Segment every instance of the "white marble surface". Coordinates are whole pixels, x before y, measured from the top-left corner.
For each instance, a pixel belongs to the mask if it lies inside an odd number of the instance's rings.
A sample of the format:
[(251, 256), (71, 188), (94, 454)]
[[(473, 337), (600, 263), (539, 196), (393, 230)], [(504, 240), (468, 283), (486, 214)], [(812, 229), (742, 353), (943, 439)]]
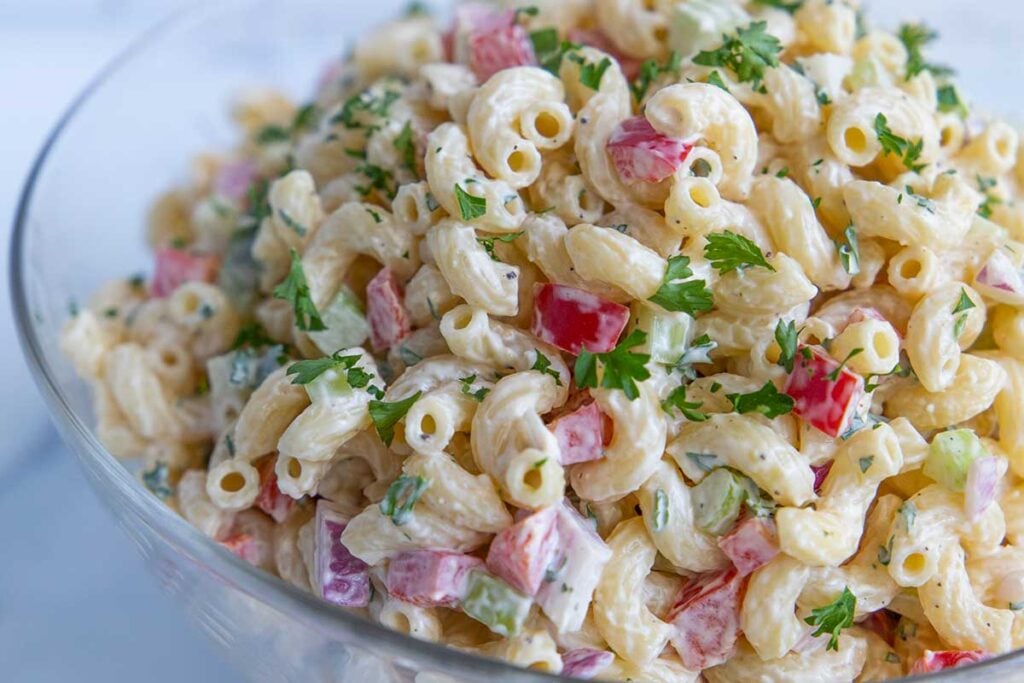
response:
[[(180, 681), (228, 683), (236, 679), (143, 570), (133, 550), (88, 489), (69, 451), (60, 443), (21, 359), (12, 327), (6, 281), (8, 229), (0, 230), (0, 281), (5, 295), (0, 298), (0, 379), (0, 431), (5, 437), (0, 450), (0, 680), (14, 682), (145, 680), (150, 683)], [(0, 83), (4, 94), (0, 108), (0, 221), (12, 216), (21, 182), (46, 132), (84, 82), (134, 35), (182, 2), (176, 0), (36, 0), (0, 4)], [(995, 111), (1024, 121), (1024, 63), (1014, 37), (1024, 21), (1024, 3), (1011, 0), (975, 3), (964, 0), (875, 0), (872, 4), (887, 23), (919, 16), (942, 31), (944, 39), (934, 52), (934, 60), (957, 64), (968, 93)]]

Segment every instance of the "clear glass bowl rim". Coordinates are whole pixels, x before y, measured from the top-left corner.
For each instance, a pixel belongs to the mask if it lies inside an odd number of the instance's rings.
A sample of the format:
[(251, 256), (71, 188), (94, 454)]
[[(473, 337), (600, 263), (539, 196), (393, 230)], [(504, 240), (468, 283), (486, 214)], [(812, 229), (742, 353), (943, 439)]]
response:
[[(28, 220), (37, 183), (52, 150), (79, 110), (132, 58), (197, 14), (223, 2), (205, 2), (183, 7), (138, 36), (129, 46), (102, 68), (73, 100), (46, 137), (30, 168), (17, 204), (9, 253), (9, 279), (12, 307), (22, 351), (34, 379), (64, 438), (72, 442), (80, 456), (88, 457), (111, 482), (140, 518), (160, 530), (161, 536), (243, 592), (281, 612), (302, 620), (307, 615), (344, 633), (346, 641), (376, 652), (388, 647), (388, 656), (426, 664), (451, 674), (542, 681), (563, 681), (568, 679), (542, 672), (528, 671), (509, 664), (407, 636), (382, 625), (344, 611), (245, 562), (204, 535), (151, 494), (99, 442), (81, 417), (70, 407), (41, 344), (29, 309), (27, 273), (23, 254), (29, 229)], [(1016, 661), (1024, 670), (1024, 649), (965, 667), (911, 679), (915, 681), (951, 681), (990, 673), (1008, 673), (1006, 665)]]

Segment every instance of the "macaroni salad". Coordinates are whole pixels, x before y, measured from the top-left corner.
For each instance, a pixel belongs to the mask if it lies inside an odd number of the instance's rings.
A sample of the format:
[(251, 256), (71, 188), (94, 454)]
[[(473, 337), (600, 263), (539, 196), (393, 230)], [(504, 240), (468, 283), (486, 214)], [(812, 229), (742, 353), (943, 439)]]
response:
[(348, 57), (327, 67), (312, 101), (301, 107), (275, 92), (253, 91), (234, 106), (242, 140), (233, 151), (199, 156), (190, 182), (158, 198), (147, 221), (155, 272), (106, 284), (65, 326), (61, 347), (94, 389), (98, 436), (115, 456), (142, 458), (141, 481), (198, 529), (244, 559), (324, 599), (419, 638), (569, 677), (641, 681), (876, 681), (964, 665), (1024, 646), (1024, 208), (1024, 152), (1014, 127), (972, 115), (946, 67), (929, 62), (922, 50), (936, 36), (921, 24), (903, 24), (896, 34), (870, 28), (854, 0), (534, 0), (521, 3), (459, 5), (445, 22), (419, 8), (362, 38)]

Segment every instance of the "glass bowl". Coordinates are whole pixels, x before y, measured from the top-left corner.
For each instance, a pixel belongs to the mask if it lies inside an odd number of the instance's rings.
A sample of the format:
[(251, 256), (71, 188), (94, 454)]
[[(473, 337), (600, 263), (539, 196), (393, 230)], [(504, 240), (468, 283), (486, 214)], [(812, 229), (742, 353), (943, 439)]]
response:
[[(11, 292), (25, 356), (62, 434), (80, 460), (88, 480), (142, 554), (148, 566), (233, 665), (252, 680), (418, 682), (502, 680), (514, 683), (536, 683), (557, 678), (418, 641), (343, 611), (254, 568), (199, 533), (149, 493), (97, 440), (88, 389), (57, 350), (59, 333), (71, 300), (82, 299), (106, 280), (148, 267), (150, 260), (143, 241), (143, 216), (152, 198), (185, 176), (188, 159), (198, 151), (230, 147), (233, 140), (224, 107), (229, 96), (248, 84), (278, 86), (299, 99), (308, 94), (324, 61), (345, 51), (347, 41), (363, 29), (399, 14), (406, 0), (378, 0), (372, 3), (302, 0), (239, 0), (205, 3), (176, 16), (141, 38), (130, 50), (96, 78), (65, 115), (47, 141), (28, 178), (16, 217), (11, 254)], [(972, 667), (934, 676), (932, 680), (967, 680), (983, 676), (993, 681), (1024, 679), (1024, 654), (1009, 654)]]

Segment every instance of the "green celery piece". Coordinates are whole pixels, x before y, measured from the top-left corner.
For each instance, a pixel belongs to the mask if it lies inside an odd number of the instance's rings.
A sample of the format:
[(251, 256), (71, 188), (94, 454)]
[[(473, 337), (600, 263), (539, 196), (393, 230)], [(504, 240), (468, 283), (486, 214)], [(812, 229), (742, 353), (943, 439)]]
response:
[(944, 432), (934, 437), (922, 470), (924, 474), (950, 491), (957, 492), (964, 492), (969, 467), (974, 460), (988, 454), (980, 440), (971, 429), (959, 429)]
[(467, 593), (461, 604), (463, 610), (467, 615), (483, 624), (495, 633), (505, 637), (512, 637), (520, 631), (529, 613), (533, 599), (520, 593), (503, 581), (477, 569), (469, 574)]
[(309, 337), (325, 355), (331, 355), (339, 350), (360, 346), (369, 338), (370, 329), (358, 299), (348, 287), (343, 286), (334, 299), (321, 313), (321, 317), (327, 329), (322, 331), (309, 333)]
[(719, 468), (713, 471), (691, 491), (696, 523), (699, 528), (712, 535), (722, 535), (730, 529), (737, 519), (747, 495), (747, 491), (742, 482), (729, 469)]
[(674, 365), (686, 351), (693, 338), (694, 320), (690, 315), (684, 312), (674, 312), (656, 311), (648, 306), (635, 306), (637, 326), (647, 332), (648, 336), (645, 351), (648, 351), (654, 361), (661, 364), (670, 366)]

